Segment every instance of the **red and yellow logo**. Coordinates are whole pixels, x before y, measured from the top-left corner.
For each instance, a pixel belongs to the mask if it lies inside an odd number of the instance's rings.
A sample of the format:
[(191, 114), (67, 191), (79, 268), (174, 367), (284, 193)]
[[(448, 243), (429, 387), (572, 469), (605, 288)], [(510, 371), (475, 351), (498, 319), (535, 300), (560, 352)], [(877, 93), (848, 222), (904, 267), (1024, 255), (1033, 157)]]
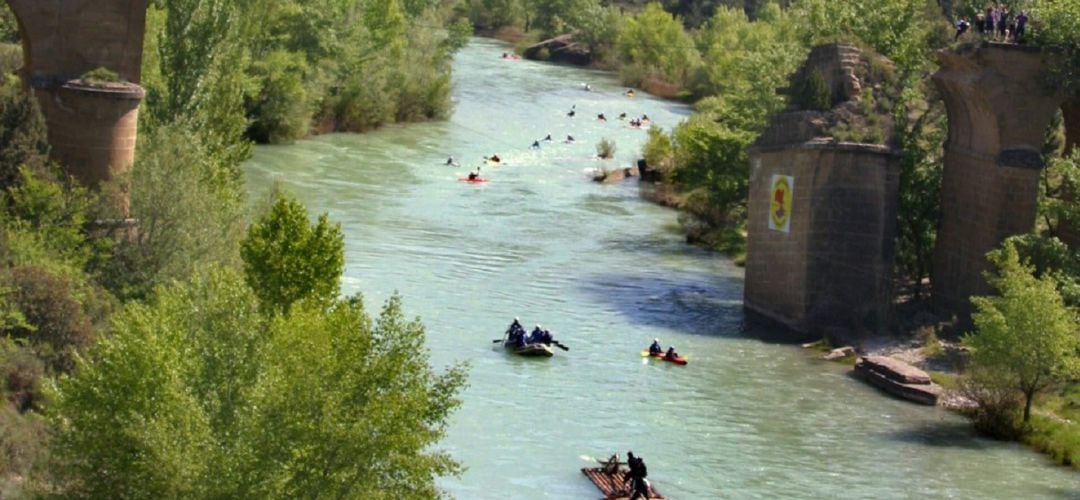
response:
[(773, 176), (770, 205), (770, 229), (778, 230), (786, 232), (789, 230), (793, 198), (792, 180), (790, 176)]

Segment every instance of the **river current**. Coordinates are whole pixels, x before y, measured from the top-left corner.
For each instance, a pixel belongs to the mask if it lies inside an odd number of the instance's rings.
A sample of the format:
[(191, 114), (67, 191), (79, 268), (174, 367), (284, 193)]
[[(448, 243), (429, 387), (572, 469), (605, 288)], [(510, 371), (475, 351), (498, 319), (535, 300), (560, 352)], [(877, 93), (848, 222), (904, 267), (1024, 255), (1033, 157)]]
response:
[[(647, 134), (616, 118), (624, 112), (669, 129), (691, 113), (688, 107), (639, 94), (631, 99), (609, 73), (500, 58), (510, 47), (497, 41), (476, 39), (454, 59), (454, 112), (449, 121), (389, 127), (363, 135), (332, 134), (285, 146), (260, 147), (245, 168), (252, 196), (263, 196), (275, 180), (304, 201), (313, 213), (326, 212), (344, 228), (346, 249), (345, 293), (361, 292), (372, 311), (396, 291), (402, 293), (408, 315), (419, 315), (427, 327), (429, 348), (435, 367), (469, 361), (469, 385), (440, 445), (468, 468), (462, 476), (439, 479), (442, 489), (460, 499), (600, 498), (600, 493), (578, 470), (611, 453), (632, 450), (647, 461), (651, 482), (668, 498), (1080, 498), (1080, 476), (1019, 445), (978, 439), (965, 420), (940, 409), (922, 407), (889, 398), (849, 377), (845, 366), (822, 362), (797, 347), (762, 342), (743, 333), (742, 271), (727, 259), (686, 245), (677, 228), (677, 213), (639, 200), (635, 181), (603, 186), (588, 180), (591, 169), (628, 166), (638, 154)], [(515, 315), (530, 329), (539, 322), (570, 349), (545, 360), (510, 356), (494, 343)], [(643, 360), (639, 354), (655, 337), (691, 359), (687, 367)], [(505, 164), (481, 167), (488, 184), (474, 185), (457, 180), (493, 153)], [(596, 160), (595, 144), (604, 137), (617, 143), (616, 160)], [(529, 145), (549, 134), (555, 139), (532, 151)], [(461, 167), (444, 165), (451, 154)]]

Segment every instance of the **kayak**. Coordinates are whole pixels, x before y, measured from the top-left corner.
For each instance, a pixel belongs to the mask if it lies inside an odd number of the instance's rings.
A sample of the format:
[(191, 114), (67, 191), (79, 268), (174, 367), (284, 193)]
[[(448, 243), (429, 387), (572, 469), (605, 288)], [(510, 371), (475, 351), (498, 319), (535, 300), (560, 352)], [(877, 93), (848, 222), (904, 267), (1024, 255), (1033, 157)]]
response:
[(642, 357), (647, 357), (675, 363), (675, 364), (684, 365), (688, 364), (688, 359), (682, 356), (677, 356), (673, 358), (667, 358), (664, 353), (658, 354), (652, 354), (647, 351), (642, 351), (641, 354)]
[(516, 346), (512, 345), (508, 342), (504, 342), (504, 347), (509, 351), (515, 354), (526, 356), (535, 357), (539, 356), (546, 357), (552, 357), (554, 353), (550, 346), (540, 343), (532, 343), (521, 346)]
[(490, 181), (488, 180), (490, 179), (482, 178), (470, 179), (466, 177), (458, 178), (459, 181), (464, 182), (475, 184), (484, 184)]

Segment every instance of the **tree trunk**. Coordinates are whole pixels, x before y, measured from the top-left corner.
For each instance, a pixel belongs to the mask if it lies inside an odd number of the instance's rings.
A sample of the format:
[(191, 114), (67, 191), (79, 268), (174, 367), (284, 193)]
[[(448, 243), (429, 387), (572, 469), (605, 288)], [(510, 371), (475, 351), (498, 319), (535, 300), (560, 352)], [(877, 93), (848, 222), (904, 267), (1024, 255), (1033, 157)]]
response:
[(1025, 399), (1025, 404), (1023, 416), (1023, 423), (1026, 424), (1029, 422), (1030, 414), (1034, 393), (1034, 391), (1024, 391)]

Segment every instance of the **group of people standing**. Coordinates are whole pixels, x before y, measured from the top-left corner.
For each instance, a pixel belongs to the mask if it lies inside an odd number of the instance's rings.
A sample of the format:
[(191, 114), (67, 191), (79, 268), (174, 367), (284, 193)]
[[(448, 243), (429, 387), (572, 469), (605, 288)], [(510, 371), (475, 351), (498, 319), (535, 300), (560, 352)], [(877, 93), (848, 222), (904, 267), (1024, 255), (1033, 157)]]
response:
[(518, 317), (515, 317), (507, 330), (507, 342), (511, 345), (517, 347), (522, 347), (529, 344), (541, 344), (550, 345), (554, 340), (552, 335), (549, 330), (542, 328), (540, 324), (536, 324), (532, 332), (527, 334)]
[[(1024, 10), (1015, 15), (1004, 5), (991, 6), (986, 9), (985, 14), (976, 15), (974, 26), (977, 33), (986, 38), (996, 41), (1022, 43), (1029, 17)], [(967, 18), (960, 18), (956, 24), (957, 31), (953, 41), (956, 41), (971, 28), (972, 24)]]

